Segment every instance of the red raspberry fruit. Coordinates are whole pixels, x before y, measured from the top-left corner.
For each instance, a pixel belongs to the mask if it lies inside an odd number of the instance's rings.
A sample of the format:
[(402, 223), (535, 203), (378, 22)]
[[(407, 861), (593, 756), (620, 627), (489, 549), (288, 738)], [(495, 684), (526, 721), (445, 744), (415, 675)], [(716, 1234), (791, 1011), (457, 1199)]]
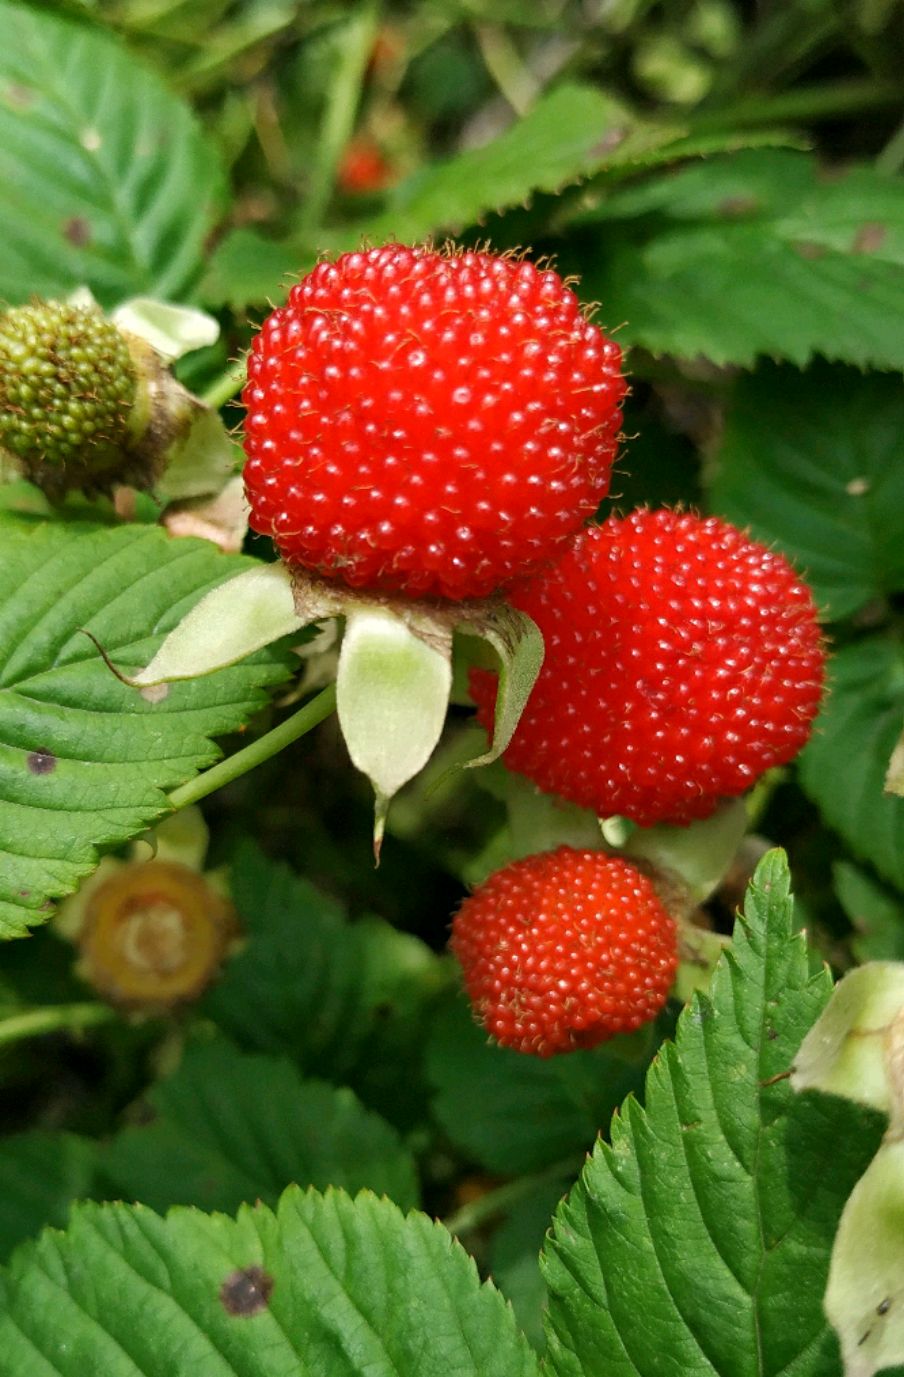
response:
[(649, 878), (626, 860), (597, 851), (563, 848), (527, 857), (496, 872), (465, 901), (453, 921), (451, 948), (462, 966), (466, 989), (476, 1016), (499, 1044), (541, 1057), (593, 1046), (617, 1034), (632, 1031), (654, 1018), (664, 1004), (678, 964), (676, 927)]
[(582, 315), (578, 300), (555, 273), (515, 259), (473, 252), (448, 255), (421, 248), (391, 245), (322, 263), (292, 289), (287, 305), (271, 313), (253, 344), (248, 365), (245, 479), (253, 529), (273, 537), (284, 560), (358, 587), (454, 599), (482, 596), (551, 559), (606, 495), (621, 420), (619, 405), (625, 390), (618, 347)]
[[(538, 623), (546, 642), (546, 659), (504, 761), (543, 788), (605, 816), (619, 814), (645, 825), (663, 821), (683, 823), (710, 815), (722, 798), (743, 793), (767, 768), (789, 762), (805, 742), (819, 705), (824, 675), (824, 650), (811, 594), (784, 559), (722, 520), (666, 510), (643, 510), (583, 532), (555, 567), (510, 589), (510, 600)], [(493, 674), (474, 670), (470, 682), (483, 725), (491, 723), (496, 684)]]

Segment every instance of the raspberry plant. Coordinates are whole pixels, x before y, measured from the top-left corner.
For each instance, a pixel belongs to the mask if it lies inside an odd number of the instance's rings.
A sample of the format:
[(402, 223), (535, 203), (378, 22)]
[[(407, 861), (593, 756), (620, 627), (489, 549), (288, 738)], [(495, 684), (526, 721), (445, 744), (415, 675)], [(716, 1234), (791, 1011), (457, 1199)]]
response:
[(201, 4), (0, 0), (0, 1107), (0, 1377), (166, 1377), (212, 1373), (512, 1377), (658, 1377), (662, 1373), (867, 1377), (904, 1370), (901, 1026), (904, 1006), (904, 467), (901, 463), (904, 265), (899, 13), (885, 4), (613, 3)]

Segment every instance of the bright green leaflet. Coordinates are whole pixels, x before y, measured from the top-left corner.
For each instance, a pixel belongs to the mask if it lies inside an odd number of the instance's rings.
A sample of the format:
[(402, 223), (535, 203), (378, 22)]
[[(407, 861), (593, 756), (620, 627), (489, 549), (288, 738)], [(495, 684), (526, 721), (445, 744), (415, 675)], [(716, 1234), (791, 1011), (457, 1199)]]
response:
[(442, 1226), (417, 1213), (405, 1219), (395, 1205), (363, 1193), (353, 1201), (338, 1191), (321, 1195), (289, 1188), (274, 1215), (266, 1206), (241, 1208), (237, 1220), (178, 1207), (164, 1220), (144, 1206), (79, 1206), (65, 1235), (48, 1230), (36, 1244), (22, 1247), (0, 1278), (0, 1377), (171, 1377), (189, 1373), (214, 1377), (420, 1377), (537, 1377), (536, 1360), (498, 1291), (480, 1283), (475, 1264)]
[(0, 184), (3, 188), (3, 234), (0, 240), (0, 299), (14, 303), (29, 300), (32, 295), (63, 296), (85, 283), (107, 308), (130, 296), (145, 294), (176, 301), (190, 297), (198, 278), (208, 233), (225, 206), (225, 189), (218, 151), (187, 106), (109, 35), (31, 7), (3, 2), (0, 7)]
[(714, 976), (710, 996), (697, 995), (679, 1019), (676, 1040), (652, 1063), (643, 1110), (630, 1098), (612, 1124), (611, 1146), (600, 1144), (557, 1218), (544, 1263), (551, 1296), (548, 1327), (551, 1370), (560, 1377), (660, 1377), (665, 1352), (676, 1372), (706, 1377), (826, 1377), (838, 1371), (837, 1344), (821, 1310), (832, 1238), (845, 1200), (875, 1148), (882, 1124), (846, 1101), (815, 1095), (794, 1096), (786, 1080), (772, 1080), (787, 1071), (804, 1035), (827, 1000), (832, 985), (827, 971), (812, 975), (804, 937), (793, 934), (788, 869), (783, 853), (773, 850), (759, 866), (733, 939)]
[(214, 675), (174, 685), (163, 702), (150, 703), (114, 676), (82, 629), (90, 630), (116, 665), (131, 672), (148, 662), (165, 634), (203, 593), (252, 564), (248, 559), (224, 555), (208, 542), (170, 539), (157, 527), (102, 529), (77, 523), (36, 525), (3, 517), (0, 521), (0, 937), (22, 936), (28, 925), (47, 920), (51, 899), (68, 894), (97, 864), (98, 848), (121, 843), (145, 829), (167, 809), (165, 793), (220, 756), (212, 738), (240, 729), (267, 700), (266, 689), (288, 677), (287, 657), (269, 649)]
[(290, 1056), (309, 1074), (351, 1084), (366, 1102), (398, 1121), (413, 1097), (418, 1113), (423, 1094), (420, 1065), (434, 997), (447, 981), (446, 965), (419, 940), (374, 917), (349, 922), (341, 906), (285, 867), (267, 860), (255, 846), (240, 846), (232, 868), (232, 893), (247, 940), (243, 949), (229, 962), (221, 980), (207, 993), (202, 1008), (227, 1034), (246, 1049)]
[(227, 1044), (191, 1049), (178, 1071), (152, 1088), (147, 1101), (155, 1113), (150, 1124), (122, 1129), (99, 1158), (119, 1197), (136, 1200), (162, 1211), (174, 1204), (190, 1204), (228, 1212), (259, 1199), (274, 1206), (282, 1190), (293, 1182), (322, 1189), (331, 1184), (353, 1193), (364, 1187), (388, 1196), (405, 1209), (419, 1203), (414, 1161), (393, 1128), (360, 1104), (353, 1092), (317, 1081), (304, 1081), (295, 1067), (280, 1058), (241, 1054)]
[(639, 1089), (654, 1033), (649, 1028), (632, 1038), (620, 1038), (598, 1048), (547, 1059), (533, 1058), (495, 1045), (475, 1023), (463, 996), (443, 1008), (433, 1020), (427, 1051), (427, 1072), (434, 1091), (433, 1113), (453, 1142), (489, 1170), (505, 1174), (536, 1171), (590, 1148), (598, 1132), (605, 1130), (613, 1111), (630, 1090)]
[(904, 589), (904, 543), (901, 539), (901, 513), (904, 508), (904, 397), (900, 376), (870, 374), (818, 362), (805, 372), (768, 364), (738, 382), (729, 406), (724, 434), (715, 458), (715, 475), (709, 505), (769, 544), (776, 542), (806, 577), (822, 614), (831, 621), (851, 614), (868, 601)]
[(662, 353), (749, 366), (762, 353), (803, 366), (816, 354), (862, 366), (896, 369), (904, 365), (904, 340), (899, 324), (904, 305), (904, 181), (861, 166), (833, 181), (821, 179), (815, 159), (789, 150), (747, 150), (728, 158), (715, 157), (638, 187), (616, 192), (588, 216), (581, 258), (584, 267), (583, 294), (602, 300), (601, 320), (610, 324), (626, 321), (620, 340)]
[(800, 761), (800, 779), (805, 790), (818, 805), (825, 821), (842, 835), (855, 856), (871, 862), (882, 877), (904, 889), (904, 799), (882, 792), (886, 770), (904, 718), (904, 649), (891, 638), (868, 637), (839, 651), (830, 662), (831, 688)]

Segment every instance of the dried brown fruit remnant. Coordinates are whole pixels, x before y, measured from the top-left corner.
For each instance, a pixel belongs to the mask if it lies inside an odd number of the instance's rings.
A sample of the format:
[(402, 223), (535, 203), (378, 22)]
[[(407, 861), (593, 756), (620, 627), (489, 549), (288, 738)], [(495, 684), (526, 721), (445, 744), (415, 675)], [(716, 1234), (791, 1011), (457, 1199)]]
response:
[(92, 892), (88, 900), (80, 939), (82, 974), (105, 998), (126, 1008), (149, 1012), (162, 1011), (198, 997), (215, 976), (237, 929), (234, 911), (228, 901), (196, 871), (175, 861), (154, 860), (123, 865)]

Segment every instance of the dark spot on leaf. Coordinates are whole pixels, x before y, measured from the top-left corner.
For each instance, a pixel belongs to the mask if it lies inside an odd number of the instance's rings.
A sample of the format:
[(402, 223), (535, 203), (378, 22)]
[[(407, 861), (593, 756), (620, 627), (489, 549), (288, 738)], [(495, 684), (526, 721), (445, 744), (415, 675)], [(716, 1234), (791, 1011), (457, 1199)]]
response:
[(889, 1311), (891, 1304), (890, 1298), (886, 1297), (877, 1305), (876, 1310), (877, 1315), (882, 1316), (886, 1314)]
[(718, 211), (721, 216), (734, 218), (752, 214), (760, 209), (760, 201), (753, 195), (736, 195), (724, 199), (718, 206)]
[(242, 1269), (238, 1269), (229, 1275), (220, 1287), (219, 1298), (227, 1313), (233, 1316), (247, 1318), (258, 1314), (267, 1307), (274, 1284), (273, 1278), (258, 1266), (252, 1266)]
[(11, 82), (2, 89), (2, 97), (4, 102), (13, 109), (19, 111), (25, 111), (33, 102), (35, 98), (35, 91), (22, 83)]
[(879, 222), (866, 222), (857, 229), (851, 249), (855, 253), (872, 253), (877, 251), (883, 244), (887, 236), (887, 226)]
[(90, 223), (84, 216), (72, 216), (64, 222), (62, 231), (64, 238), (77, 247), (83, 247), (90, 243), (92, 236)]
[(618, 148), (626, 139), (628, 132), (627, 126), (614, 126), (606, 132), (603, 136), (590, 150), (590, 157), (600, 157)]
[(57, 759), (55, 755), (45, 748), (39, 748), (27, 756), (27, 766), (30, 772), (36, 775), (43, 775), (51, 773), (56, 767)]
[(778, 1035), (777, 1030), (773, 1027), (767, 1025), (766, 1033), (767, 1039), (770, 1041), (775, 1040)]
[(797, 241), (793, 246), (796, 251), (801, 257), (811, 260), (820, 258), (825, 255), (827, 251), (825, 246), (809, 241)]

